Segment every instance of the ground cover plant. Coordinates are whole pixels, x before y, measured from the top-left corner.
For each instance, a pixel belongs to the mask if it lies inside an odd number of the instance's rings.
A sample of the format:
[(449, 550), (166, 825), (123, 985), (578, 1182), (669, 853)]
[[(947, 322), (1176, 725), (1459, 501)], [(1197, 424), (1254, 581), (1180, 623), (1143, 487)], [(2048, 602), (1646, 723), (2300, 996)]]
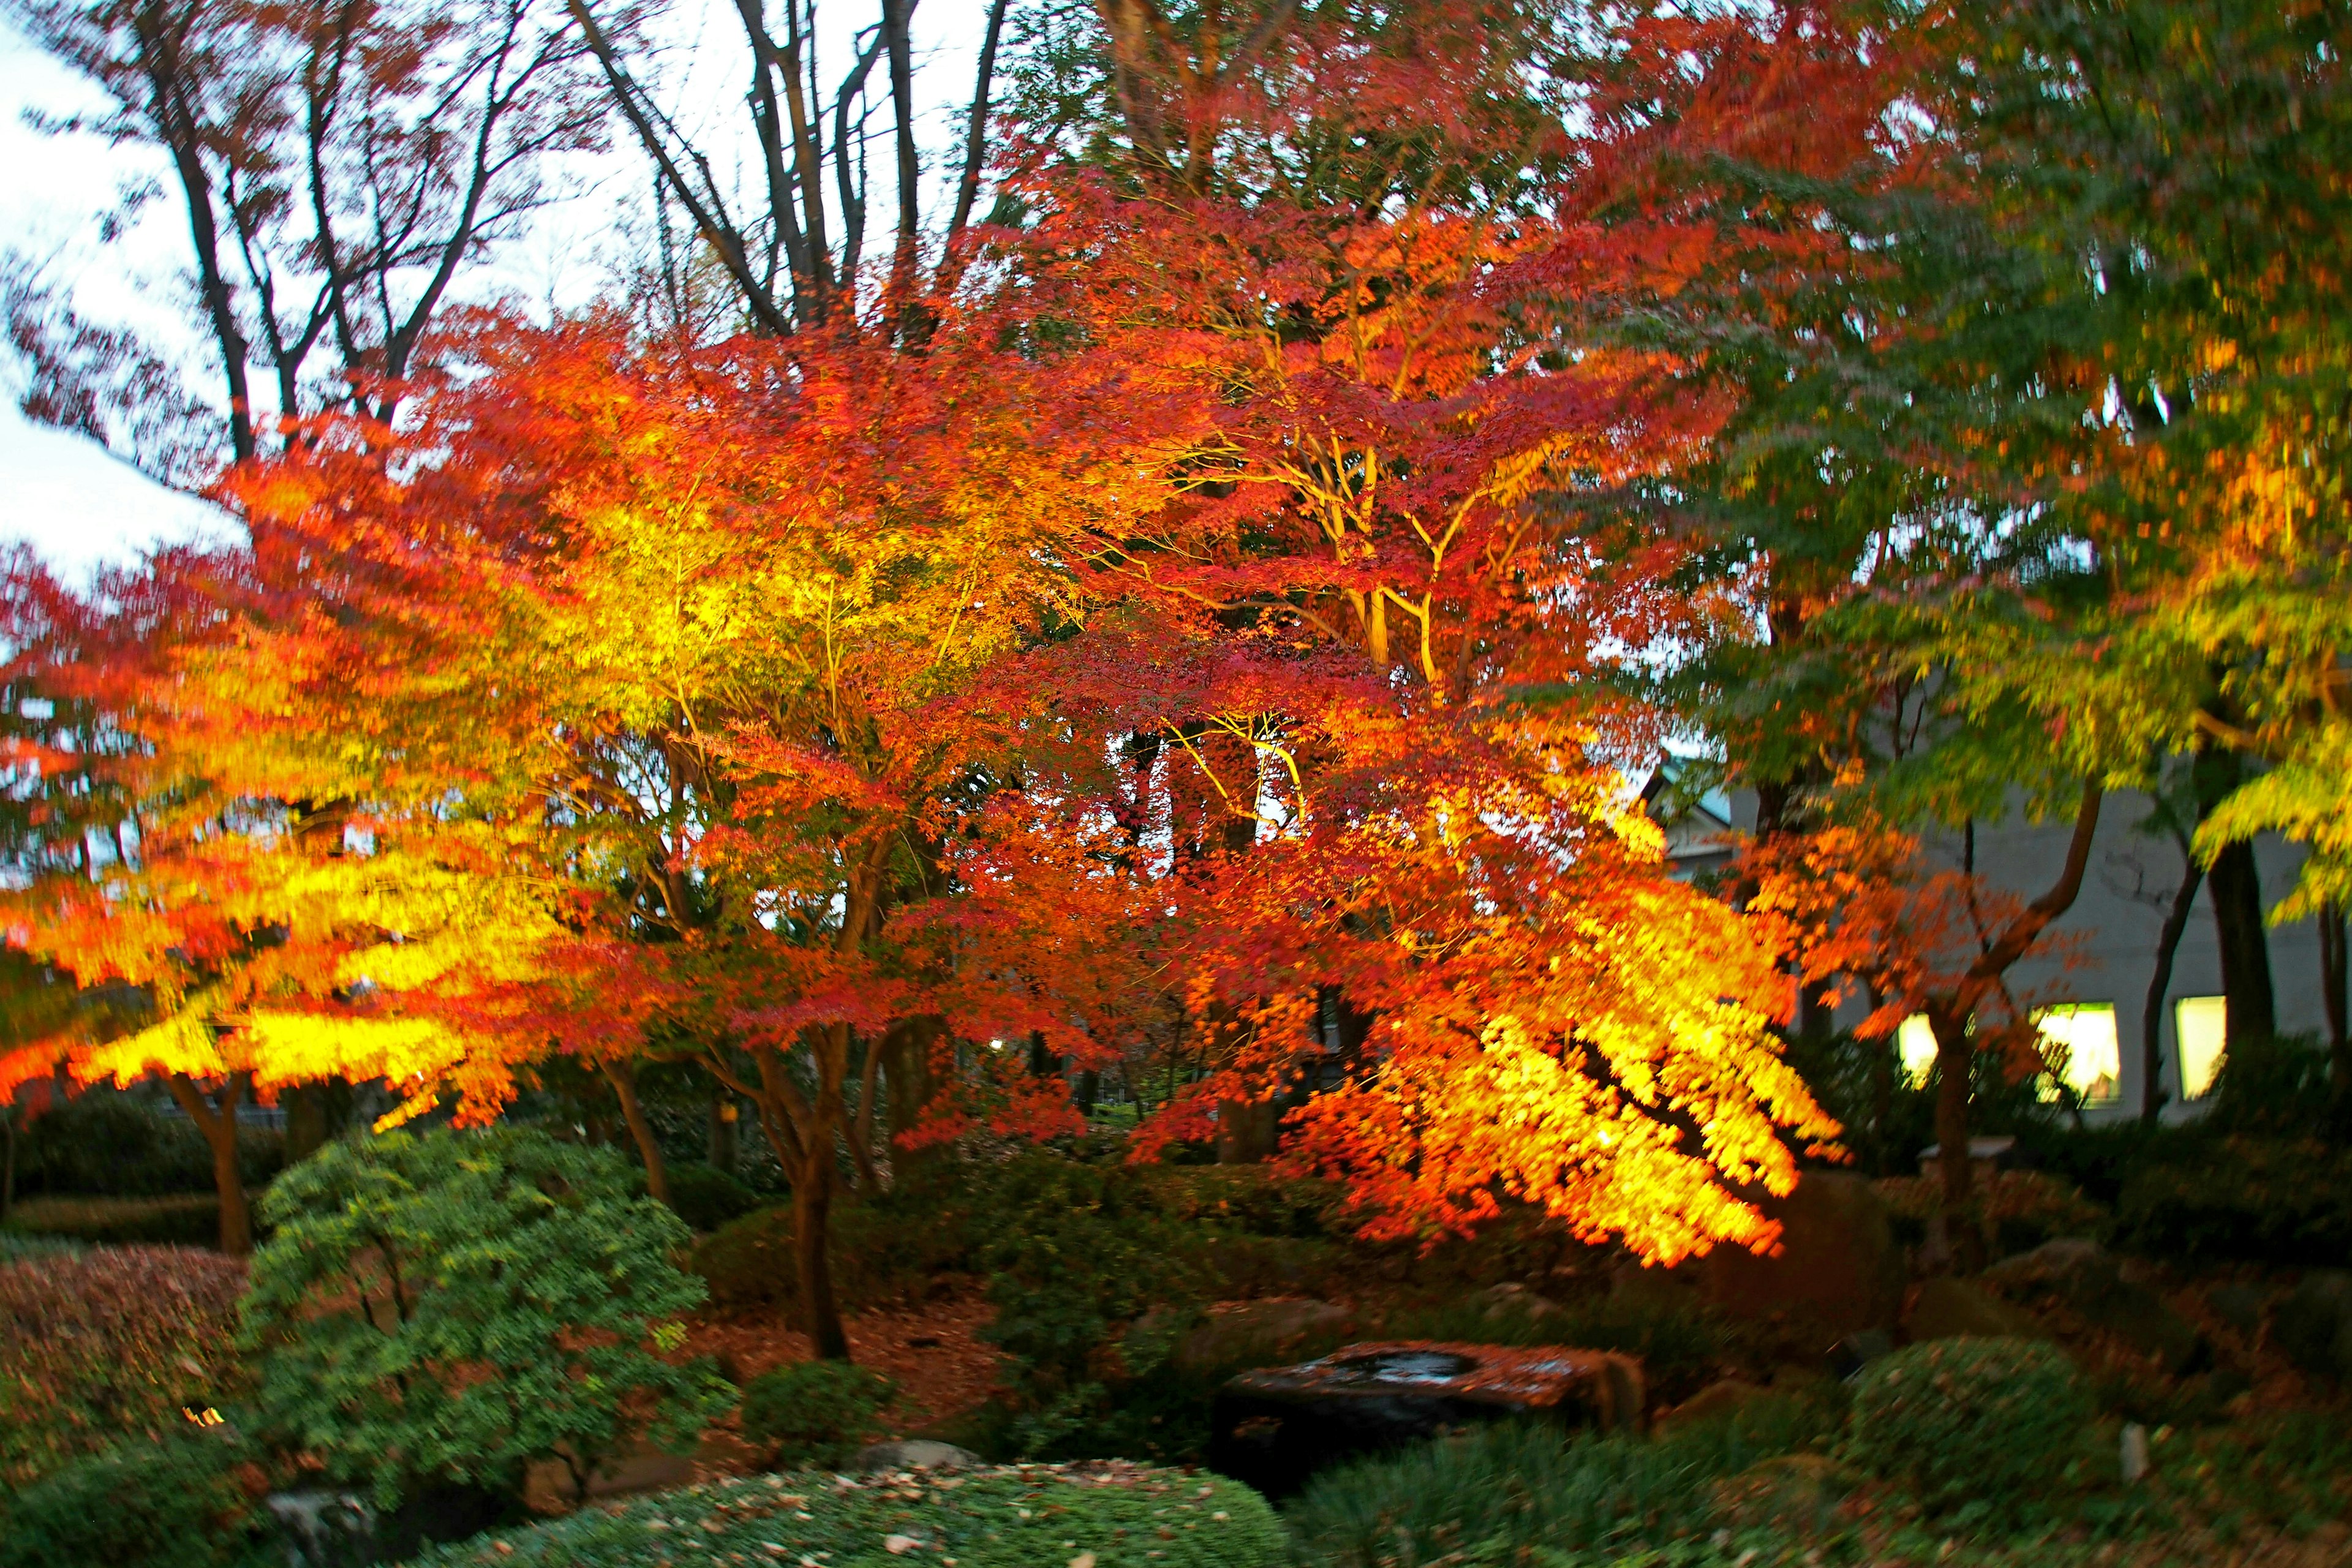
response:
[(657, 1568), (661, 1563), (702, 1560), (824, 1563), (825, 1568), (879, 1568), (915, 1562), (972, 1568), (1029, 1568), (1076, 1562), (1096, 1568), (1273, 1568), (1290, 1562), (1290, 1543), (1273, 1510), (1250, 1489), (1207, 1474), (1102, 1463), (1024, 1466), (952, 1472), (897, 1471), (854, 1478), (811, 1472), (740, 1479), (585, 1510), (565, 1521), (524, 1531), (502, 1531), (425, 1554), (413, 1568)]
[(160, 1437), (188, 1426), (187, 1413), (227, 1404), (247, 1392), (251, 1384), (236, 1346), (236, 1302), (246, 1282), (244, 1265), (205, 1249), (139, 1247), (93, 1249), (49, 1249), (0, 1263), (0, 1482), (15, 1489), (126, 1439)]

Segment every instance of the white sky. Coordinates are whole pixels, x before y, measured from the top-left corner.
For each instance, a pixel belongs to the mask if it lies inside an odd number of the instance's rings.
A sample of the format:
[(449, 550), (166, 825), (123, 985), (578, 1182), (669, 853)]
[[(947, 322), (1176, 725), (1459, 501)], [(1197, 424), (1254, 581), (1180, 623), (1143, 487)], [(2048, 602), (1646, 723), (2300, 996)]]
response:
[[(60, 119), (102, 108), (101, 95), (0, 21), (0, 242), (35, 259), (88, 320), (137, 328), (151, 342), (183, 353), (199, 391), (211, 396), (219, 379), (205, 340), (190, 327), (186, 213), (152, 149), (110, 146), (97, 135), (47, 135), (26, 121), (29, 115)], [(0, 383), (0, 541), (29, 540), (64, 573), (82, 576), (99, 560), (127, 561), (151, 546), (230, 525), (215, 510), (154, 484), (87, 439), (29, 424), (15, 408), (21, 379), (7, 366)], [(615, 218), (625, 203), (641, 203), (649, 186), (636, 145), (617, 136), (612, 154), (572, 160), (557, 173), (571, 195), (542, 213), (530, 236), (508, 249), (496, 271), (477, 276), (470, 296), (506, 295), (541, 308), (575, 308), (592, 299), (606, 276)], [(748, 58), (732, 5), (721, 0), (674, 0), (656, 79), (682, 128), (702, 136), (717, 167), (753, 167), (742, 98)], [(986, 14), (985, 0), (921, 0), (914, 16), (919, 138), (924, 155), (926, 213), (945, 209), (940, 195), (960, 173), (962, 126)], [(868, 130), (887, 139), (874, 146), (867, 255), (887, 258), (894, 230), (885, 60), (877, 60), (867, 91), (882, 107)], [(824, 0), (819, 6), (821, 80), (836, 82), (854, 60), (852, 36), (879, 14), (879, 0)], [(100, 220), (142, 184), (158, 188), (125, 231), (106, 241)]]

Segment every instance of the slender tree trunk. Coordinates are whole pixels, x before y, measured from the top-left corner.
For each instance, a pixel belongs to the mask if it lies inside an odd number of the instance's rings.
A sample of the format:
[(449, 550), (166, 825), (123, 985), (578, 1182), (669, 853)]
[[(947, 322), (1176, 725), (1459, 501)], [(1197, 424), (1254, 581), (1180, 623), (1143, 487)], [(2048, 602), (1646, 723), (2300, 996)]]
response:
[(212, 1152), (219, 1213), (218, 1248), (226, 1255), (241, 1257), (251, 1253), (252, 1235), (249, 1210), (237, 1163), (236, 1110), (249, 1085), (250, 1074), (239, 1072), (226, 1079), (217, 1110), (207, 1104), (203, 1090), (194, 1080), (184, 1075), (171, 1075), (166, 1081), (169, 1093), (206, 1140)]
[(0, 1164), (0, 1225), (5, 1225), (13, 1210), (17, 1159), (17, 1112), (15, 1104), (0, 1105), (0, 1133), (5, 1133), (5, 1164)]
[(2319, 921), (2322, 1000), (2327, 1024), (2335, 1127), (2339, 1137), (2352, 1136), (2352, 1039), (2347, 1034), (2347, 923), (2344, 907), (2332, 904), (2322, 909)]
[(610, 1061), (604, 1063), (604, 1071), (614, 1089), (625, 1120), (644, 1163), (649, 1195), (667, 1205), (671, 1197), (663, 1154), (653, 1129), (645, 1115), (636, 1089), (635, 1066), (629, 1063)]
[(2160, 930), (2155, 958), (2155, 966), (2147, 993), (2143, 1015), (2143, 1077), (2142, 1121), (2154, 1127), (2167, 1098), (2162, 1084), (2161, 1026), (2179, 944), (2188, 926), (2203, 872), (2194, 855), (2186, 855), (2183, 879)]
[(944, 1156), (937, 1147), (909, 1149), (903, 1140), (922, 1126), (940, 1086), (932, 1055), (944, 1030), (943, 1021), (930, 1016), (898, 1020), (886, 1033), (881, 1044), (885, 1056), (887, 1134), (890, 1142), (894, 1169), (904, 1176), (929, 1166)]

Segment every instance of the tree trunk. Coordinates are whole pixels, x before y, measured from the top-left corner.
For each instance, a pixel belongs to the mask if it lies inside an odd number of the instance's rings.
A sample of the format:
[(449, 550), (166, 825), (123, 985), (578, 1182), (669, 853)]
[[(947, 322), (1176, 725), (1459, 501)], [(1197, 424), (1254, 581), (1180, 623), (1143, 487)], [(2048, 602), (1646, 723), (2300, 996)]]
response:
[[(2084, 784), (2066, 856), (2055, 883), (1982, 945), (1980, 954), (1950, 991), (1927, 998), (1924, 1009), (1936, 1041), (1939, 1087), (1936, 1110), (1943, 1220), (1948, 1238), (1965, 1271), (1981, 1267), (1984, 1239), (1974, 1212), (1973, 1172), (1969, 1154), (1969, 1114), (1974, 1047), (1967, 1027), (1980, 1001), (1994, 990), (2008, 969), (2028, 953), (2048, 926), (2068, 910), (2078, 896), (2095, 836), (2104, 793), (2097, 784)], [(1973, 827), (1969, 861), (1973, 865)]]
[(740, 1109), (733, 1092), (723, 1085), (714, 1085), (709, 1100), (706, 1163), (714, 1170), (731, 1175), (737, 1171), (739, 1158)]
[(0, 1106), (0, 1133), (5, 1133), (5, 1163), (0, 1164), (0, 1225), (5, 1225), (12, 1213), (16, 1184), (17, 1151), (17, 1108), (12, 1103)]
[(2193, 856), (2187, 856), (2183, 879), (2160, 930), (2154, 970), (2147, 994), (2143, 1015), (2143, 1083), (2142, 1122), (2154, 1127), (2166, 1099), (2162, 1086), (2161, 1025), (2179, 944), (2189, 921), (2203, 870)]
[[(2252, 844), (2242, 841), (2225, 845), (2208, 869), (2210, 895), (2215, 920), (2225, 1005), (2225, 1043), (2268, 1038), (2276, 1034), (2274, 998), (2257, 867)], [(2242, 762), (2235, 752), (2209, 748), (2195, 758), (2192, 773), (2200, 823), (2234, 791), (2244, 776)]]
[(796, 1174), (793, 1195), (801, 1326), (809, 1333), (818, 1359), (849, 1361), (850, 1353), (830, 1274), (828, 1239), (833, 1180), (832, 1141), (828, 1136), (821, 1149), (813, 1149)]
[(250, 1074), (240, 1072), (227, 1078), (217, 1110), (207, 1104), (203, 1090), (194, 1080), (184, 1075), (173, 1074), (166, 1080), (168, 1091), (205, 1139), (211, 1150), (219, 1209), (218, 1247), (225, 1255), (241, 1257), (251, 1253), (252, 1233), (248, 1206), (237, 1165), (236, 1110), (250, 1082)]
[(2347, 928), (2345, 910), (2339, 905), (2328, 905), (2320, 911), (2319, 924), (2322, 999), (2327, 1024), (2335, 1124), (2338, 1137), (2352, 1136), (2352, 1038), (2347, 1038)]
[(644, 1163), (649, 1195), (667, 1205), (671, 1200), (663, 1155), (655, 1133), (644, 1113), (636, 1089), (634, 1065), (610, 1061), (604, 1063), (604, 1071), (615, 1090), (626, 1124)]
[(939, 1146), (908, 1149), (901, 1141), (922, 1125), (939, 1087), (932, 1054), (945, 1027), (936, 1017), (916, 1017), (894, 1022), (882, 1038), (888, 1131), (894, 1165), (901, 1179), (945, 1157)]
[(1974, 1172), (1969, 1152), (1969, 1104), (1975, 1042), (1969, 1037), (1967, 1016), (1932, 1006), (1927, 1014), (1936, 1042), (1938, 1082), (1934, 1121), (1938, 1141), (1938, 1175), (1947, 1245), (1952, 1247), (1961, 1272), (1974, 1272), (1984, 1262), (1981, 1227), (1975, 1214)]
[(1274, 1100), (1221, 1100), (1217, 1107), (1216, 1157), (1220, 1164), (1261, 1163), (1275, 1153), (1278, 1139), (1279, 1107)]
[(2225, 1039), (2229, 1042), (2269, 1038), (2276, 1034), (2274, 997), (2258, 877), (2252, 844), (2242, 841), (2226, 846), (2215, 858), (2210, 872), (2225, 1002)]
[(329, 1137), (329, 1109), (323, 1086), (301, 1085), (284, 1090), (280, 1097), (287, 1117), (284, 1142), (284, 1163), (289, 1167), (310, 1157), (324, 1145)]

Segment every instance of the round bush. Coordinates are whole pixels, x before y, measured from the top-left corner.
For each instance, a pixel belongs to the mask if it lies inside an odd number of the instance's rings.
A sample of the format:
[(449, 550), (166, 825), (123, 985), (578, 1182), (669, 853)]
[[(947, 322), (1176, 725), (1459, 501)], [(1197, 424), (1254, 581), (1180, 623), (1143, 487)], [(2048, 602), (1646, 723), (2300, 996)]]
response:
[(268, 1482), (249, 1449), (230, 1437), (191, 1430), (156, 1441), (135, 1441), (71, 1464), (14, 1495), (0, 1494), (0, 1568), (258, 1568), (286, 1561), (272, 1519), (260, 1501)]
[(321, 1459), (333, 1479), (371, 1482), (380, 1505), (435, 1482), (509, 1489), (531, 1460), (562, 1458), (581, 1491), (598, 1462), (644, 1430), (682, 1452), (734, 1394), (705, 1363), (679, 1365), (667, 1359), (685, 1341), (678, 1317), (702, 1301), (702, 1286), (673, 1263), (689, 1234), (668, 1208), (634, 1191), (634, 1173), (616, 1152), (562, 1143), (529, 1129), (499, 1128), (338, 1142), (285, 1173), (263, 1200), (275, 1234), (254, 1256), (245, 1312), (247, 1343), (265, 1352), (257, 1403), (263, 1433)]
[(1295, 1561), (1284, 1526), (1263, 1499), (1244, 1486), (1213, 1476), (1113, 1463), (1084, 1466), (1024, 1466), (940, 1475), (888, 1472), (866, 1478), (772, 1476), (729, 1481), (603, 1506), (526, 1530), (493, 1531), (416, 1558), (409, 1568), (660, 1568), (664, 1564), (822, 1563), (825, 1568), (897, 1568), (954, 1560), (961, 1568), (1055, 1568), (1087, 1558), (1104, 1568), (1274, 1568)]
[(704, 1164), (682, 1163), (668, 1167), (669, 1206), (696, 1232), (710, 1232), (761, 1207), (761, 1197), (730, 1174)]
[(1871, 1364), (1863, 1373), (1853, 1402), (1846, 1458), (1859, 1467), (1907, 1486), (1932, 1510), (1949, 1510), (1974, 1503), (1990, 1514), (2012, 1511), (2048, 1489), (2071, 1461), (2093, 1414), (2092, 1401), (2073, 1363), (2055, 1346), (2024, 1339), (1962, 1337), (1916, 1344)]
[(824, 1361), (778, 1368), (747, 1384), (741, 1407), (741, 1430), (753, 1444), (773, 1447), (779, 1463), (789, 1466), (834, 1467), (845, 1463), (875, 1430), (877, 1413), (896, 1396), (896, 1385), (882, 1374), (844, 1362)]

